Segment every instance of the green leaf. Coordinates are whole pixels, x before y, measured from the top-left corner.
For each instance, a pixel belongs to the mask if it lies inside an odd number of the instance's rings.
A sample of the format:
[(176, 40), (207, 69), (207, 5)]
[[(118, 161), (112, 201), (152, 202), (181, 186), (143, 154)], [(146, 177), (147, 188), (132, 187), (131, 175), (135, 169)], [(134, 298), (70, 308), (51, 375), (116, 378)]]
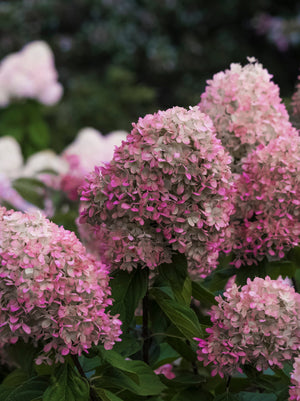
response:
[(282, 382), (286, 384), (290, 384), (290, 379), (291, 373), (293, 369), (292, 364), (285, 363), (283, 369), (281, 369), (277, 367), (272, 369), (275, 373), (279, 377)]
[(89, 372), (95, 369), (99, 366), (101, 365), (102, 361), (100, 357), (98, 356), (97, 355), (91, 358), (88, 358), (83, 355), (79, 358), (79, 360), (80, 364), (84, 372)]
[(131, 272), (123, 271), (119, 270), (112, 274), (113, 279), (110, 282), (112, 293), (112, 297), (114, 301), (111, 311), (112, 314), (120, 314), (120, 319), (122, 322), (122, 329), (124, 333), (129, 325), (130, 325), (139, 302), (146, 294), (148, 282), (148, 269), (135, 269)]
[(142, 346), (140, 341), (137, 341), (137, 339), (131, 335), (126, 333), (125, 332), (122, 336), (122, 340), (121, 342), (117, 342), (114, 346), (114, 351), (122, 355), (123, 356), (128, 357), (134, 354), (140, 350)]
[(252, 281), (255, 277), (259, 277), (264, 278), (267, 276), (266, 265), (266, 261), (264, 260), (255, 266), (243, 266), (238, 269), (236, 269), (236, 281), (237, 285), (245, 285), (249, 277)]
[(230, 383), (230, 389), (233, 393), (237, 393), (241, 391), (243, 391), (247, 389), (253, 385), (250, 380), (246, 377), (232, 377)]
[(163, 279), (169, 284), (172, 289), (174, 295), (176, 300), (186, 305), (190, 305), (191, 298), (192, 292), (191, 281), (188, 276), (187, 269), (187, 261), (185, 255), (180, 254), (176, 254), (173, 258), (172, 263), (159, 266), (158, 270)]
[[(101, 357), (113, 367), (113, 372), (112, 377), (107, 378), (108, 384), (122, 388), (123, 385), (129, 390), (139, 395), (155, 395), (160, 393), (165, 387), (161, 382), (158, 377), (146, 363), (136, 360), (127, 360), (123, 357), (114, 351), (101, 351)], [(102, 381), (98, 387), (108, 387), (104, 385), (105, 381), (103, 382)]]
[(22, 370), (20, 369), (16, 369), (7, 376), (6, 377), (1, 384), (7, 387), (13, 387), (13, 388), (22, 384), (28, 379), (28, 374)]
[(280, 276), (284, 277), (288, 276), (289, 277), (294, 277), (295, 275), (296, 269), (297, 267), (295, 263), (291, 261), (279, 261), (275, 262), (268, 262), (266, 265), (266, 274), (272, 279), (276, 279)]
[(201, 284), (197, 282), (193, 281), (192, 284), (192, 294), (194, 298), (200, 301), (201, 305), (208, 307), (210, 307), (217, 304), (214, 294), (207, 289)]
[(273, 374), (272, 375), (268, 374), (259, 374), (255, 377), (251, 377), (251, 381), (259, 388), (271, 393), (275, 392), (276, 391), (280, 391), (283, 386), (287, 383), (289, 383), (285, 375), (280, 377), (280, 378), (277, 376)]
[(183, 374), (177, 374), (175, 378), (170, 380), (162, 376), (162, 381), (170, 388), (175, 388), (181, 390), (185, 388), (194, 387), (206, 381), (206, 378), (197, 374), (187, 372)]
[(239, 395), (239, 400), (242, 401), (275, 401), (277, 400), (277, 396), (275, 394), (267, 393), (262, 393), (244, 392), (240, 392)]
[(209, 401), (213, 400), (214, 397), (210, 393), (198, 388), (189, 388), (191, 389), (186, 389), (176, 394), (171, 400), (172, 401), (201, 401), (201, 400), (205, 401)]
[(224, 393), (219, 395), (214, 398), (214, 401), (240, 401), (240, 399), (234, 394), (228, 393), (230, 392), (226, 392)]
[(157, 395), (161, 394), (166, 388), (161, 382), (156, 374), (145, 364), (141, 363), (139, 366), (138, 375), (138, 383), (132, 379), (132, 375), (129, 375), (125, 372), (115, 368), (110, 370), (107, 375), (102, 376), (98, 378), (93, 381), (94, 385), (99, 388), (118, 388), (123, 390), (125, 389), (142, 396)]
[(43, 401), (89, 401), (89, 386), (87, 382), (81, 377), (79, 375), (69, 363), (65, 363), (64, 365), (59, 366), (52, 378), (53, 383), (49, 386), (44, 395)]
[(39, 208), (43, 209), (44, 205), (43, 200), (43, 184), (39, 181), (34, 179), (26, 178), (19, 178), (14, 181), (12, 185), (15, 190), (28, 202), (39, 207)]
[(299, 246), (292, 248), (288, 255), (288, 259), (294, 262), (298, 270), (300, 267), (300, 246)]
[(289, 385), (286, 386), (278, 393), (276, 401), (288, 401), (289, 399)]
[(182, 340), (170, 336), (166, 338), (167, 343), (183, 357), (190, 362), (192, 362), (196, 361), (197, 357), (196, 352), (195, 352), (190, 348), (192, 347), (188, 345)]
[(37, 150), (41, 150), (47, 148), (49, 145), (50, 139), (48, 127), (42, 119), (38, 118), (31, 122), (27, 127), (30, 142), (34, 147)]
[(46, 185), (41, 181), (35, 178), (29, 177), (21, 177), (23, 178), (18, 178), (14, 180), (14, 184), (19, 185), (17, 184), (21, 184), (23, 185), (35, 187), (46, 188)]
[(161, 343), (159, 346), (159, 354), (154, 363), (150, 363), (153, 369), (154, 370), (161, 366), (165, 364), (170, 363), (179, 358), (181, 356), (167, 343)]
[(22, 383), (17, 384), (17, 378), (15, 385), (9, 378), (8, 385), (4, 384), (4, 383), (0, 385), (0, 397), (1, 401), (31, 401), (36, 398), (41, 397), (48, 385), (48, 381), (47, 378), (35, 376), (29, 379)]
[(285, 364), (284, 362), (283, 369), (280, 371), (283, 372), (289, 379), (291, 374), (291, 373), (293, 370), (293, 363), (286, 362)]
[(237, 274), (238, 270), (237, 268), (228, 266), (229, 267), (221, 267), (220, 265), (220, 267), (213, 271), (204, 281), (205, 287), (209, 289), (209, 290), (213, 292), (218, 291), (223, 291), (224, 287), (230, 278), (231, 277)]
[(9, 355), (12, 360), (30, 377), (34, 372), (35, 366), (34, 360), (38, 353), (38, 349), (29, 343), (24, 343), (23, 341), (19, 340), (16, 344), (12, 345), (8, 348)]
[(58, 366), (53, 364), (51, 365), (46, 364), (48, 363), (44, 363), (40, 365), (34, 365), (35, 372), (36, 372), (38, 376), (51, 376), (54, 372), (57, 367)]
[(192, 340), (196, 337), (203, 337), (203, 330), (194, 311), (188, 307), (168, 298), (164, 294), (159, 288), (152, 288), (150, 293), (155, 299), (158, 304), (165, 314), (170, 320), (178, 329), (188, 340)]
[(96, 391), (99, 396), (100, 396), (102, 401), (121, 401), (123, 400), (110, 391), (105, 389), (97, 389)]
[[(123, 357), (114, 351), (105, 351), (101, 353), (101, 355), (104, 360), (114, 367), (125, 372), (130, 375), (131, 379), (137, 383), (139, 383), (138, 370), (140, 366), (140, 363), (144, 364), (143, 362), (139, 361), (135, 361), (127, 360)], [(151, 372), (153, 371), (150, 368)]]

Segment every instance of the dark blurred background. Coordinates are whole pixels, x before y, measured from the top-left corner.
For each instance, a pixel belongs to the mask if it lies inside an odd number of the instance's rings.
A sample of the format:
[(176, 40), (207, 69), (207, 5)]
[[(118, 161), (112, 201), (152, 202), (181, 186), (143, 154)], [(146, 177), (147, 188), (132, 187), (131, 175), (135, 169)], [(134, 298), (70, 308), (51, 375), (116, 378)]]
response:
[[(186, 107), (198, 103), (206, 81), (216, 73), (229, 67), (232, 62), (246, 63), (246, 56), (255, 56), (274, 76), (274, 81), (280, 86), (282, 97), (290, 97), (293, 93), (300, 64), (300, 40), (298, 26), (300, 10), (299, 2), (292, 0), (277, 1), (271, 0), (93, 0), (10, 0), (0, 2), (0, 59), (9, 53), (17, 51), (28, 42), (39, 39), (45, 40), (53, 50), (60, 80), (65, 88), (64, 98), (54, 107), (46, 108), (46, 117), (51, 127), (51, 148), (60, 152), (74, 137), (81, 127), (92, 126), (104, 133), (118, 129), (129, 130), (132, 122), (145, 114), (177, 105)], [(291, 21), (291, 33), (285, 21)]]

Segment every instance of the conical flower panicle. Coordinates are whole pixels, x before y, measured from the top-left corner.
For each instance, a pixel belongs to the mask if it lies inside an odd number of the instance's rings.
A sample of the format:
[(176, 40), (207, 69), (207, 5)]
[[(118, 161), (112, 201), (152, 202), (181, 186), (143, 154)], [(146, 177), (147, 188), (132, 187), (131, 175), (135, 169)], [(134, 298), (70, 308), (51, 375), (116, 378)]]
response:
[(287, 251), (299, 244), (300, 237), (300, 138), (297, 132), (293, 137), (287, 136), (281, 136), (273, 140), (266, 146), (261, 146), (247, 156), (242, 166), (242, 173), (236, 181), (237, 190), (236, 197), (236, 212), (232, 217), (231, 227), (232, 233), (230, 240), (233, 244), (233, 251), (235, 255), (234, 266), (239, 267), (243, 264), (250, 265), (266, 257), (271, 260), (277, 260), (284, 257)]
[(186, 254), (191, 269), (202, 277), (206, 276), (217, 264), (217, 260), (224, 234), (224, 228), (229, 224), (229, 218), (233, 211), (232, 200), (233, 184), (229, 166), (231, 159), (215, 135), (214, 128), (210, 119), (195, 107), (188, 110), (178, 107), (173, 108), (140, 118), (137, 124), (133, 124), (133, 129), (121, 146), (116, 149), (113, 160), (104, 167), (94, 169), (82, 191), (82, 201), (87, 202), (80, 221), (94, 226), (99, 245), (104, 252), (104, 258), (115, 268), (128, 269), (147, 266), (152, 269), (164, 262), (170, 262), (173, 250)]
[(228, 70), (215, 74), (213, 78), (207, 82), (206, 91), (202, 94), (199, 109), (210, 116), (215, 126), (217, 135), (221, 140), (225, 148), (233, 156), (233, 167), (236, 172), (240, 172), (240, 160), (260, 144), (266, 145), (274, 138), (295, 131), (292, 127), (285, 107), (279, 95), (279, 87), (271, 81), (272, 75), (251, 57), (247, 59), (251, 62), (243, 67), (239, 64), (233, 63)]
[(40, 342), (45, 345), (37, 363), (44, 361), (51, 363), (50, 355), (55, 355), (55, 361), (63, 362), (65, 355), (86, 353), (93, 344), (103, 343), (106, 349), (111, 349), (115, 341), (119, 341), (121, 322), (115, 317), (106, 312), (106, 308), (112, 304), (107, 266), (97, 261), (87, 253), (84, 247), (73, 233), (55, 225), (40, 214), (25, 214), (0, 208), (0, 345), (14, 343), (21, 339), (26, 342), (30, 339), (35, 344)]

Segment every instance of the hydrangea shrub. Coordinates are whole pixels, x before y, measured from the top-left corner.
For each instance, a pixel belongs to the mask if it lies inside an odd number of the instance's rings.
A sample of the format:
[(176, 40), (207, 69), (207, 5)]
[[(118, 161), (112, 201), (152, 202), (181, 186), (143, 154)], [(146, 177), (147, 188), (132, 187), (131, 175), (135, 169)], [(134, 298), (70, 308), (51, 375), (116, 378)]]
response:
[[(36, 209), (26, 213), (0, 208), (0, 398), (52, 401), (133, 401), (137, 400), (182, 401), (198, 400), (217, 401), (283, 401), (299, 399), (300, 301), (300, 255), (299, 251), (300, 219), (299, 163), (300, 155), (299, 133), (292, 125), (270, 74), (253, 58), (245, 67), (235, 64), (209, 81), (199, 105), (187, 109), (176, 107), (141, 117), (125, 140), (120, 133), (104, 137), (97, 131), (87, 128), (60, 156), (48, 149), (33, 155), (24, 164), (21, 153), (8, 155), (5, 148), (13, 142), (4, 140), (0, 169), (0, 204), (9, 203), (17, 209)], [(85, 247), (74, 234), (53, 222), (72, 225), (80, 234)], [(32, 194), (32, 187), (41, 198), (39, 203)], [(81, 205), (77, 202), (80, 185)], [(53, 218), (51, 223), (42, 213)]]

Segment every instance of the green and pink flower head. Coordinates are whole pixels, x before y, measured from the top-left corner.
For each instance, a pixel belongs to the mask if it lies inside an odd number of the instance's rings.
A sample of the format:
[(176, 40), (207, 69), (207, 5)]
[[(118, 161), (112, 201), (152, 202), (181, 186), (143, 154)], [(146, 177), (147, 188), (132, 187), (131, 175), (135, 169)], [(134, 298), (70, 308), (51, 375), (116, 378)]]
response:
[(212, 376), (218, 374), (222, 377), (232, 374), (237, 371), (242, 372), (244, 364), (249, 364), (255, 367), (259, 372), (271, 367), (278, 367), (282, 369), (284, 361), (289, 361), (299, 355), (300, 345), (300, 295), (281, 277), (276, 280), (271, 280), (269, 276), (264, 279), (256, 277), (253, 281), (247, 279), (247, 284), (240, 289), (235, 283), (224, 293), (224, 297), (217, 296), (218, 305), (212, 307), (210, 315), (213, 326), (207, 329), (209, 336), (206, 340), (199, 339), (198, 360), (203, 361), (205, 366), (213, 364)]
[(186, 255), (191, 270), (204, 277), (216, 267), (220, 248), (224, 239), (224, 228), (228, 225), (230, 216), (233, 212), (232, 200), (233, 186), (231, 172), (229, 166), (231, 159), (217, 138), (210, 118), (199, 111), (198, 107), (187, 109), (176, 107), (140, 118), (137, 124), (133, 124), (133, 129), (121, 146), (115, 151), (113, 160), (103, 167), (97, 169), (91, 174), (82, 190), (81, 200), (86, 203), (80, 221), (92, 225), (105, 261), (111, 263), (113, 268), (130, 269), (147, 266), (152, 269), (164, 262), (171, 262), (172, 252), (177, 251)]
[(57, 362), (62, 362), (67, 354), (81, 355), (82, 351), (87, 353), (93, 344), (103, 343), (106, 349), (111, 349), (115, 341), (119, 341), (121, 323), (116, 316), (111, 316), (106, 310), (112, 303), (109, 283), (108, 268), (86, 253), (86, 250), (74, 234), (56, 225), (45, 218), (39, 213), (34, 214), (8, 211), (4, 208), (0, 209), (0, 346), (16, 343), (20, 338), (26, 342), (30, 340), (36, 345), (39, 343), (43, 345), (43, 350), (36, 363), (51, 363), (53, 359)]
[(253, 149), (261, 144), (266, 145), (270, 140), (293, 130), (285, 107), (279, 95), (279, 88), (275, 83), (271, 81), (272, 77), (265, 68), (253, 58), (248, 58), (249, 63), (243, 67), (239, 64), (233, 63), (228, 70), (215, 74), (212, 80), (208, 80), (206, 90), (201, 96), (201, 101), (199, 105), (200, 110), (210, 116), (215, 126), (218, 138), (220, 138), (224, 146), (233, 157), (233, 166), (236, 171), (240, 172), (239, 162), (244, 157)]
[(234, 266), (239, 267), (243, 264), (250, 265), (256, 263), (266, 257), (270, 260), (277, 260), (283, 258), (288, 251), (299, 243), (300, 237), (300, 136), (296, 133), (292, 136), (281, 136), (273, 140), (266, 146), (261, 146), (247, 156), (242, 166), (242, 173), (236, 181), (237, 190), (236, 197), (236, 213), (232, 217), (231, 229), (233, 233), (231, 239), (235, 256)]

